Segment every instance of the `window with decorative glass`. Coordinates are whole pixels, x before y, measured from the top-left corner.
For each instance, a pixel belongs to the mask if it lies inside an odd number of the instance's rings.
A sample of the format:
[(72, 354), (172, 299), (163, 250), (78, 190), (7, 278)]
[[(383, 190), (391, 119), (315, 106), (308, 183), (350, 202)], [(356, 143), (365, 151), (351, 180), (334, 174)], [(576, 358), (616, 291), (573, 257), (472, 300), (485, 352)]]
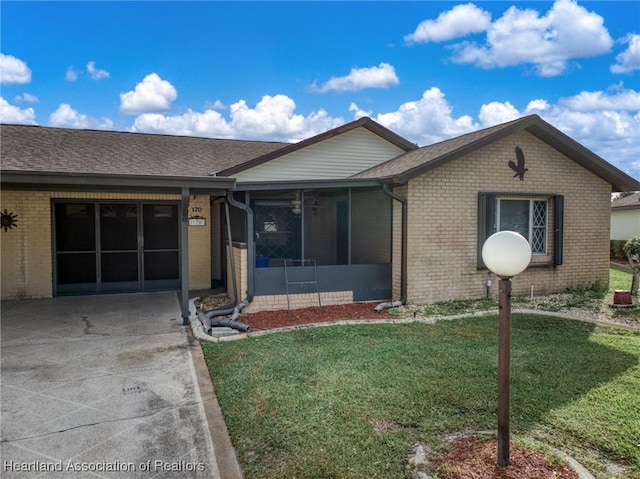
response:
[(498, 197), (496, 207), (496, 231), (502, 231), (506, 230), (515, 231), (521, 234), (529, 241), (534, 255), (547, 255), (547, 243), (548, 201), (543, 199), (499, 198)]

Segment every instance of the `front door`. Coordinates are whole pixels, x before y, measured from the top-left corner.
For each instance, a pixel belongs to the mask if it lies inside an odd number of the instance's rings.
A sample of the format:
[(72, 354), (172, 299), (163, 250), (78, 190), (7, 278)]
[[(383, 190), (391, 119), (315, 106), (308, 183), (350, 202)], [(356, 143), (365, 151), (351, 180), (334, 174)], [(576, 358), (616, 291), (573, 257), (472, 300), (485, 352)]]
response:
[(164, 203), (117, 202), (86, 202), (82, 203), (56, 202), (54, 206), (55, 238), (55, 253), (54, 266), (56, 295), (67, 294), (125, 292), (180, 289), (179, 249), (179, 231), (178, 204)]

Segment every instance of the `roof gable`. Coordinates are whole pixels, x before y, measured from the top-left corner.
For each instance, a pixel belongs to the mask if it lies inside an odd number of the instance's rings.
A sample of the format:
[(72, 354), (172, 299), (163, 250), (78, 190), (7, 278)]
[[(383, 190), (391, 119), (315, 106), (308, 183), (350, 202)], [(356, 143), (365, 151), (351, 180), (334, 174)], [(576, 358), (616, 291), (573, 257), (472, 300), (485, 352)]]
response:
[(640, 189), (640, 183), (543, 120), (536, 114), (515, 120), (414, 150), (355, 175), (354, 178), (378, 178), (385, 182), (403, 184), (413, 178), (514, 133), (525, 130), (535, 136), (594, 174), (611, 184), (613, 191), (632, 191)]
[(297, 149), (255, 166), (237, 173), (233, 175), (239, 183), (252, 182), (265, 182), (319, 180), (331, 179), (335, 180), (348, 178), (357, 173), (402, 154), (406, 151), (401, 148), (363, 127), (359, 127), (347, 131), (339, 135), (329, 137), (323, 141), (312, 143), (303, 148)]
[(216, 172), (218, 176), (231, 176), (274, 160), (300, 151), (354, 131), (358, 129), (365, 129), (376, 135), (390, 145), (395, 148), (396, 153), (410, 151), (418, 148), (418, 146), (379, 124), (367, 117), (363, 117), (357, 120), (312, 137), (255, 158), (250, 161)]

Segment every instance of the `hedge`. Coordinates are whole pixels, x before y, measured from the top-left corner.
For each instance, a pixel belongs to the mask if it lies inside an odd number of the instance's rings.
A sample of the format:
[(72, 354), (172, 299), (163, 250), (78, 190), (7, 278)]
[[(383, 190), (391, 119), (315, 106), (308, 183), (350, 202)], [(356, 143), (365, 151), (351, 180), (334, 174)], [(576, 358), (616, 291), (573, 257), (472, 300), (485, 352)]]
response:
[(626, 261), (627, 257), (623, 250), (623, 248), (627, 240), (610, 240), (610, 257)]

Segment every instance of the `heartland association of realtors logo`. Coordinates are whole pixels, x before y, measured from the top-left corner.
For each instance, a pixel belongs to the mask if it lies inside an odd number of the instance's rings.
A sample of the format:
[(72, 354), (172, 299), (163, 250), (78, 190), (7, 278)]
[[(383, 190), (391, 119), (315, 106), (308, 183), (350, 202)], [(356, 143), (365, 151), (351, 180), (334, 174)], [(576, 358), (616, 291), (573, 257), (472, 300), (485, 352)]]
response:
[(5, 233), (8, 229), (12, 229), (14, 226), (17, 227), (17, 220), (18, 214), (14, 215), (13, 213), (7, 211), (6, 207), (0, 215), (0, 228), (4, 229)]
[(2, 472), (120, 472), (133, 472), (137, 471), (150, 472), (166, 471), (181, 472), (203, 472), (206, 468), (204, 463), (197, 462), (190, 462), (182, 460), (173, 462), (168, 462), (161, 460), (149, 460), (138, 463), (130, 462), (125, 462), (117, 460), (112, 462), (103, 461), (95, 462), (74, 462), (70, 460), (65, 461), (59, 460), (51, 462), (36, 460), (27, 462), (23, 462), (10, 460), (4, 460), (2, 466)]

